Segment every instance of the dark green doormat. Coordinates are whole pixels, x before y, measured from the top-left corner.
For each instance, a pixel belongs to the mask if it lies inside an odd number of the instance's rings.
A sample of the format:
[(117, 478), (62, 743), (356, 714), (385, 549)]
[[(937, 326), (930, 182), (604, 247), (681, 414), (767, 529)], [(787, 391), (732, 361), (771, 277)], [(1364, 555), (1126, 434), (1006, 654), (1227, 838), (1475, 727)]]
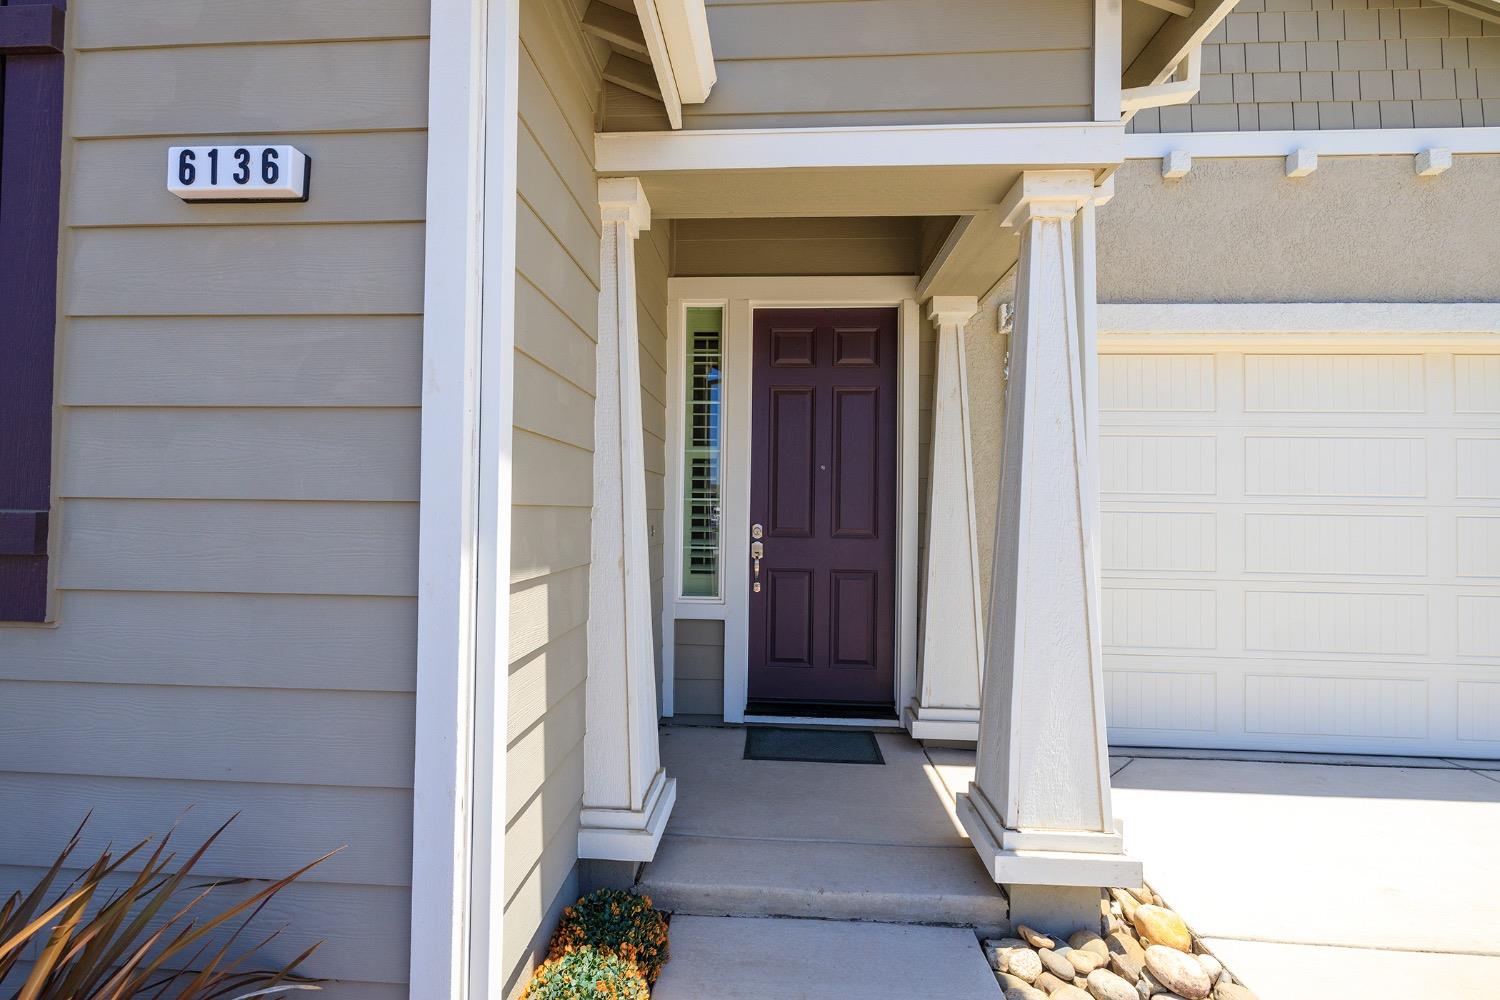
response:
[(747, 727), (744, 760), (763, 760), (884, 765), (884, 760), (874, 734), (868, 731), (803, 729)]

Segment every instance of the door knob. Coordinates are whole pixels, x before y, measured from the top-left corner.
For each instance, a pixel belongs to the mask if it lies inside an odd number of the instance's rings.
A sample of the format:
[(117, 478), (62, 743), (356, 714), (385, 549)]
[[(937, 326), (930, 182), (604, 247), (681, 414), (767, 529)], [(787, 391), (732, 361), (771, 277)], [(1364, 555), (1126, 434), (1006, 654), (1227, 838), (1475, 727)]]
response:
[[(760, 573), (760, 562), (764, 555), (764, 544), (760, 541), (754, 541), (751, 546), (751, 555), (753, 562), (753, 592), (757, 593), (761, 592)], [(757, 530), (760, 525), (756, 525)]]

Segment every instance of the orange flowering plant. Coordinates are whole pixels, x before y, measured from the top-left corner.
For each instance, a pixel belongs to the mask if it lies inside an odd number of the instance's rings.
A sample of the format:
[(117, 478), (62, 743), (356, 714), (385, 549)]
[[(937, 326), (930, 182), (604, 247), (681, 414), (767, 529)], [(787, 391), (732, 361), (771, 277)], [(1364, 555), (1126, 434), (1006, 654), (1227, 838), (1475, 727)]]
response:
[(521, 1000), (649, 1000), (649, 988), (637, 965), (615, 954), (583, 945), (550, 958), (537, 969)]
[(603, 889), (584, 897), (565, 910), (550, 946), (549, 959), (555, 959), (571, 951), (589, 947), (617, 956), (637, 967), (648, 985), (654, 984), (668, 958), (667, 922), (663, 914), (653, 908), (649, 898), (626, 890)]

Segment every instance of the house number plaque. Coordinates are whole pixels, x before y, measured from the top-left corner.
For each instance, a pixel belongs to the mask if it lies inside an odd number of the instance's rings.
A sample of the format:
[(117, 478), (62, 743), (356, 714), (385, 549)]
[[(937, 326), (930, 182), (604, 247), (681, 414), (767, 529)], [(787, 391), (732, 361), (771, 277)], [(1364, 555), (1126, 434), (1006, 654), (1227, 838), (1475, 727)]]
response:
[(167, 159), (167, 188), (171, 193), (187, 202), (299, 202), (307, 200), (311, 159), (295, 147), (288, 145), (216, 145), (170, 147)]

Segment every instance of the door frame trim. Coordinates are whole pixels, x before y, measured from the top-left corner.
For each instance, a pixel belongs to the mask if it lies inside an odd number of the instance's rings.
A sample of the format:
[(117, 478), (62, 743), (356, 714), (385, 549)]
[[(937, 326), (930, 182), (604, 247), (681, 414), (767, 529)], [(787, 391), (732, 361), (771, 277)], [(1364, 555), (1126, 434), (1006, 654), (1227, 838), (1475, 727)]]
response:
[(906, 704), (916, 689), (918, 462), (921, 318), (916, 297), (916, 276), (759, 277), (671, 278), (668, 282), (669, 305), (664, 573), (661, 627), (662, 649), (662, 715), (671, 717), (675, 710), (675, 623), (677, 619), (718, 620), (724, 621), (724, 721), (744, 722), (748, 683), (749, 599), (748, 574), (724, 572), (720, 599), (680, 598), (682, 511), (681, 497), (686, 309), (691, 306), (721, 306), (724, 310), (725, 380), (722, 450), (724, 566), (731, 566), (729, 540), (749, 538), (752, 397), (750, 389), (754, 310), (760, 308), (808, 307), (813, 308), (888, 307), (898, 308), (898, 501), (897, 616), (895, 705)]

